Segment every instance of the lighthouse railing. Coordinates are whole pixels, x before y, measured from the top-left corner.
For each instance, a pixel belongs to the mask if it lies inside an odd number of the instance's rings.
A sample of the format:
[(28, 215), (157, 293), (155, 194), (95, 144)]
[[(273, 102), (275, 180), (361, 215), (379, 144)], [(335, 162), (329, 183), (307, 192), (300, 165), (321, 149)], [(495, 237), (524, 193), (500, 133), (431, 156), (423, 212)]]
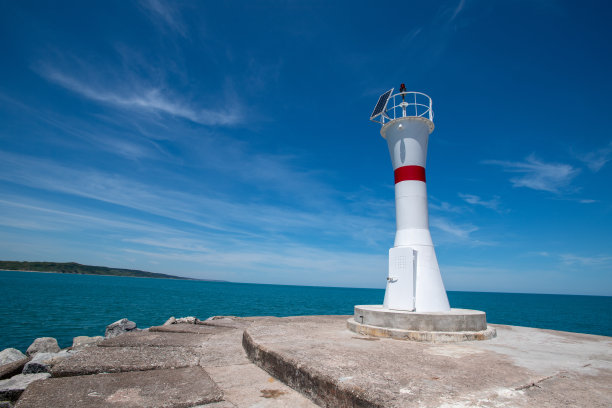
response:
[(407, 91), (394, 94), (390, 97), (384, 112), (374, 120), (384, 125), (387, 122), (400, 118), (407, 117), (423, 117), (433, 122), (432, 100), (429, 96), (420, 92)]

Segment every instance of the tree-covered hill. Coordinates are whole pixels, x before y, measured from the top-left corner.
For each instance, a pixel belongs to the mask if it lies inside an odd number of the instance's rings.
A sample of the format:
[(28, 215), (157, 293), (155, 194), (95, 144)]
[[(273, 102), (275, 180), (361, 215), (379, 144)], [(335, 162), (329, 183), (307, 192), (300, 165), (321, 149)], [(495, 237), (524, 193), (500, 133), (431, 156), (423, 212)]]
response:
[(136, 270), (84, 265), (73, 262), (65, 263), (48, 262), (4, 261), (0, 261), (0, 270), (32, 271), (77, 274), (104, 275), (138, 277), (176, 279), (191, 279), (182, 277), (164, 274)]

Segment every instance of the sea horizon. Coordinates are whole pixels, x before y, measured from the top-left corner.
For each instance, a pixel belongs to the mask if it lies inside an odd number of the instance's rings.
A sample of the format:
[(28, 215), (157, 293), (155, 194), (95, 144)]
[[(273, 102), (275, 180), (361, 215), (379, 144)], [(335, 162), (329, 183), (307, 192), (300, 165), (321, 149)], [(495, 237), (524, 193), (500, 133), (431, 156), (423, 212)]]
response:
[[(201, 278), (194, 278), (177, 275), (173, 275), (183, 280), (192, 281), (216, 282), (240, 284), (282, 286), (297, 287), (328, 288), (347, 289), (367, 289), (384, 290), (384, 288), (353, 286), (338, 286), (316, 285), (284, 284), (280, 284), (256, 282), (248, 282), (224, 280)], [(612, 295), (584, 294), (585, 293), (554, 293), (532, 292), (506, 292), (498, 291), (476, 290), (447, 290), (447, 292), (485, 293), (496, 294), (515, 294), (538, 295), (578, 296), (612, 297)], [(128, 276), (97, 274), (91, 274), (71, 273), (55, 271), (11, 270), (0, 269), (0, 272), (16, 272), (39, 273), (44, 273), (70, 275), (82, 275), (99, 276), (123, 278), (152, 279), (178, 280), (176, 278), (162, 277), (150, 277)]]
[[(73, 337), (103, 335), (106, 326), (122, 318), (128, 318), (142, 328), (163, 324), (170, 317), (194, 316), (200, 319), (218, 315), (247, 316), (352, 315), (355, 304), (382, 304), (385, 289), (271, 284), (259, 283), (169, 279), (58, 273), (9, 271), (1, 270), (0, 283), (4, 289), (7, 307), (0, 311), (0, 326), (5, 334), (0, 338), (0, 350), (11, 346), (24, 351), (36, 337), (56, 337), (61, 347), (71, 346)], [(488, 323), (531, 327), (608, 336), (612, 336), (612, 297), (593, 295), (514, 293), (496, 292), (447, 291), (451, 307), (486, 311)]]

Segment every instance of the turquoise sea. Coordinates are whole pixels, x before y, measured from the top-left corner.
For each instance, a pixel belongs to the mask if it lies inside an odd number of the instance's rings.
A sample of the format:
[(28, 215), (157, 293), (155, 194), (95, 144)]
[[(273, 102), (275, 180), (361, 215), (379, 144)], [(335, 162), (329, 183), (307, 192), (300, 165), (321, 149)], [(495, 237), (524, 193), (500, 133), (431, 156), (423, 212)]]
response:
[[(72, 345), (72, 338), (79, 335), (103, 335), (106, 325), (126, 316), (141, 328), (163, 324), (168, 317), (195, 316), (202, 319), (215, 315), (253, 316), (270, 315), (277, 316), (331, 314), (352, 314), (354, 304), (381, 304), (385, 293), (382, 289), (288, 286), (122, 277), (5, 271), (0, 271), (0, 282), (2, 305), (0, 309), (0, 350), (11, 346), (24, 351), (36, 337), (48, 336), (57, 338), (61, 348)], [(450, 292), (448, 296), (452, 307), (485, 310), (488, 322), (535, 327), (612, 336), (612, 297), (470, 292)]]

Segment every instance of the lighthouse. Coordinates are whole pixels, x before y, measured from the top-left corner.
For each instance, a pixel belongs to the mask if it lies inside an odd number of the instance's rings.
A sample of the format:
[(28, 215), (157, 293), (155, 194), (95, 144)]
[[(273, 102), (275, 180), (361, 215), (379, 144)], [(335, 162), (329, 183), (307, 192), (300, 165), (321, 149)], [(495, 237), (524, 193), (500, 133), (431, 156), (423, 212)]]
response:
[(347, 320), (347, 328), (356, 333), (378, 337), (388, 337), (405, 340), (429, 342), (456, 342), (474, 340), (487, 340), (496, 336), (495, 328), (488, 326), (485, 311), (450, 308), (437, 260), (429, 229), (426, 182), (426, 162), (429, 137), (434, 129), (432, 102), (430, 97), (420, 92), (409, 92), (403, 84), (395, 95), (393, 88), (383, 94), (378, 101), (369, 119), (382, 125), (380, 133), (387, 143), (394, 172), (396, 219), (396, 233), (393, 247), (389, 249), (388, 275), (383, 305), (354, 305), (354, 315)]
[(380, 133), (387, 143), (394, 172), (396, 221), (396, 231), (394, 245), (389, 251), (389, 262), (387, 282), (383, 306), (388, 309), (422, 312), (448, 312), (450, 307), (442, 279), (429, 229), (426, 178), (426, 162), (429, 137), (434, 130), (432, 100), (424, 93), (407, 91), (403, 83), (398, 93), (393, 94), (393, 88), (381, 96), (370, 118), (382, 125)]

